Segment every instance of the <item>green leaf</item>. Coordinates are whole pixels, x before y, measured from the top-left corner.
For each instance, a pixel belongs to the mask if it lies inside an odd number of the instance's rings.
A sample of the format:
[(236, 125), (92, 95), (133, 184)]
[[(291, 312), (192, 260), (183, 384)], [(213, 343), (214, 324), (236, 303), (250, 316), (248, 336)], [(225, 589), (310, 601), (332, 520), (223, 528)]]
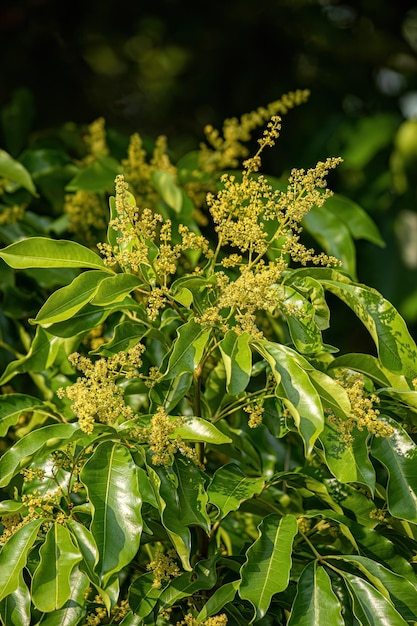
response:
[(130, 454), (125, 447), (120, 444), (107, 441), (98, 446), (83, 468), (80, 477), (88, 492), (88, 496), (92, 506), (92, 520), (90, 529), (95, 539), (99, 553), (99, 560), (96, 569), (104, 588), (109, 581), (112, 575), (118, 572), (132, 560), (138, 550), (142, 528), (141, 507), (141, 498), (139, 492), (135, 466)]
[(75, 268), (79, 268), (98, 269), (113, 273), (113, 271), (106, 267), (102, 258), (89, 249), (76, 242), (63, 240), (57, 240), (41, 237), (32, 237), (11, 244), (0, 251), (0, 257), (9, 265), (15, 269), (38, 268), (50, 268), (55, 267), (66, 268), (70, 267)]
[(237, 510), (243, 501), (250, 499), (256, 494), (259, 495), (262, 491), (265, 485), (264, 478), (251, 477), (241, 470), (237, 464), (231, 463), (217, 469), (208, 488), (208, 494), (210, 503), (216, 506), (218, 510), (217, 519), (223, 519), (231, 511)]
[(220, 350), (225, 368), (226, 376), (226, 391), (232, 395), (237, 395), (245, 390), (249, 382), (252, 368), (252, 355), (249, 343), (250, 337), (249, 333), (244, 333), (237, 335), (233, 330), (229, 330), (225, 335), (223, 340), (219, 344)]
[(71, 595), (70, 576), (75, 566), (82, 558), (78, 549), (74, 546), (68, 529), (62, 524), (55, 522), (48, 531), (39, 552), (40, 561), (34, 573), (32, 581), (32, 600), (37, 609), (44, 612), (54, 611), (62, 607)]
[(325, 207), (326, 211), (330, 211), (342, 221), (347, 227), (355, 239), (364, 239), (384, 248), (385, 244), (375, 223), (366, 211), (350, 198), (339, 194), (334, 193), (333, 195), (326, 199)]
[(211, 616), (218, 614), (226, 604), (233, 601), (240, 584), (240, 580), (236, 580), (225, 584), (218, 588), (210, 597), (201, 610), (196, 619), (202, 622)]
[(197, 562), (192, 571), (181, 575), (170, 582), (160, 595), (159, 602), (162, 607), (169, 607), (175, 605), (181, 599), (192, 595), (198, 591), (212, 589), (216, 583), (217, 577), (216, 564), (220, 557), (220, 553), (216, 552), (214, 555), (207, 559)]
[(135, 275), (126, 273), (123, 273), (105, 278), (100, 284), (91, 302), (94, 306), (106, 306), (106, 305), (122, 301), (125, 297), (125, 296), (138, 287), (143, 286), (143, 282)]
[(352, 599), (352, 605), (354, 614), (361, 624), (365, 626), (407, 626), (407, 623), (395, 609), (391, 603), (378, 591), (369, 583), (360, 577), (344, 572), (343, 577), (345, 581), (350, 595)]
[(153, 611), (164, 588), (165, 587), (157, 588), (153, 587), (154, 576), (152, 572), (140, 576), (134, 580), (129, 589), (129, 606), (135, 614), (142, 619), (148, 616)]
[(310, 276), (306, 275), (301, 275), (296, 271), (288, 275), (287, 283), (292, 285), (299, 292), (310, 300), (314, 310), (314, 322), (320, 330), (324, 330), (328, 328), (330, 324), (330, 311), (326, 301), (323, 287), (319, 282)]
[(94, 193), (99, 193), (113, 189), (115, 179), (120, 171), (120, 166), (116, 160), (110, 157), (103, 155), (99, 155), (93, 163), (81, 170), (70, 180), (66, 186), (66, 191), (75, 191), (82, 190)]
[(71, 594), (69, 598), (61, 608), (48, 614), (43, 616), (39, 626), (77, 626), (86, 613), (86, 609), (85, 594), (89, 586), (89, 578), (76, 566), (71, 573), (70, 584)]
[(0, 487), (6, 486), (12, 477), (20, 471), (20, 469), (29, 463), (31, 457), (45, 447), (51, 452), (60, 447), (63, 443), (75, 438), (84, 436), (77, 423), (66, 424), (57, 424), (47, 425), (30, 432), (8, 449), (0, 459)]
[(164, 377), (166, 379), (174, 378), (185, 372), (193, 373), (199, 364), (203, 355), (204, 350), (212, 330), (204, 328), (192, 320), (191, 320), (181, 326), (177, 331), (177, 337), (173, 344), (173, 348)]
[(52, 364), (55, 357), (58, 344), (42, 327), (38, 327), (27, 354), (9, 363), (0, 378), (0, 384), (3, 385), (16, 375), (30, 371), (33, 372), (40, 372), (46, 369)]
[(267, 613), (273, 594), (286, 590), (289, 580), (289, 575), (292, 563), (291, 558), (293, 540), (298, 531), (297, 520), (293, 515), (280, 516), (272, 513), (266, 517), (258, 527), (260, 535), (247, 551), (246, 556), (246, 561), (241, 569), (241, 584), (239, 590), (239, 594), (242, 599), (250, 601), (256, 611), (252, 622), (256, 619), (260, 619)]
[(210, 422), (202, 418), (196, 417), (187, 417), (182, 425), (176, 428), (172, 434), (172, 438), (176, 438), (179, 434), (183, 440), (197, 442), (203, 442), (218, 445), (229, 443), (233, 441)]
[(335, 257), (341, 261), (343, 269), (349, 273), (355, 280), (356, 276), (356, 255), (355, 246), (350, 232), (348, 228), (338, 216), (327, 210), (327, 203), (322, 207), (314, 206), (304, 217), (302, 221), (303, 227), (315, 238), (326, 253)]
[(47, 327), (53, 323), (57, 323), (69, 319), (87, 304), (93, 297), (99, 288), (100, 283), (106, 278), (107, 274), (101, 271), (88, 271), (82, 273), (73, 280), (70, 284), (59, 289), (52, 294), (43, 305), (34, 319), (30, 321)]
[(301, 354), (313, 354), (322, 350), (323, 346), (321, 333), (315, 319), (315, 309), (312, 303), (291, 286), (286, 285), (282, 285), (280, 289), (279, 296), (283, 302), (282, 310), (285, 315), (291, 337), (295, 347)]
[(262, 340), (258, 340), (252, 343), (255, 348), (267, 361), (271, 366), (273, 373), (277, 372), (279, 384), (276, 389), (276, 395), (283, 399), (292, 416), (304, 443), (306, 456), (311, 453), (315, 441), (322, 431), (324, 424), (324, 415), (320, 398), (308, 375), (299, 364), (300, 355), (293, 350), (283, 345)]
[(1, 600), (18, 589), (21, 581), (21, 573), (26, 564), (28, 554), (32, 547), (36, 539), (39, 529), (44, 521), (43, 519), (37, 519), (29, 522), (16, 531), (7, 541), (4, 545), (0, 553), (0, 569), (2, 576), (0, 583), (0, 600)]
[(166, 204), (173, 209), (176, 214), (181, 215), (185, 217), (192, 212), (193, 208), (192, 202), (182, 189), (176, 183), (173, 174), (166, 170), (155, 170), (152, 175), (152, 184)]
[(185, 372), (173, 378), (158, 380), (150, 391), (150, 398), (152, 402), (151, 406), (151, 410), (156, 410), (156, 407), (163, 406), (166, 412), (171, 412), (178, 404), (186, 394), (192, 385), (193, 379), (193, 374), (189, 372)]
[(5, 437), (9, 427), (17, 423), (22, 413), (42, 408), (44, 405), (39, 399), (28, 395), (17, 393), (0, 395), (0, 437)]
[(71, 532), (74, 539), (78, 547), (83, 559), (79, 566), (88, 576), (89, 580), (93, 582), (96, 586), (100, 584), (100, 580), (95, 570), (99, 557), (98, 549), (93, 535), (90, 530), (80, 523), (73, 519), (68, 519), (66, 522), (68, 528)]
[(4, 625), (19, 626), (30, 626), (31, 616), (31, 600), (29, 591), (24, 580), (22, 570), (18, 577), (18, 586), (15, 590), (0, 601), (0, 619)]
[(371, 455), (385, 466), (388, 474), (387, 493), (387, 503), (390, 513), (395, 517), (417, 523), (417, 475), (416, 470), (417, 446), (405, 431), (398, 423), (384, 416), (382, 418), (394, 427), (394, 433), (390, 438), (374, 437), (371, 446)]
[(138, 343), (144, 335), (146, 331), (146, 327), (139, 322), (126, 320), (121, 322), (115, 326), (113, 336), (111, 340), (102, 345), (97, 349), (91, 352), (93, 354), (98, 354), (110, 357), (121, 351), (126, 351)]
[(303, 571), (297, 585), (297, 592), (293, 604), (290, 618), (288, 622), (288, 626), (316, 626), (328, 624), (332, 626), (344, 626), (345, 623), (342, 617), (341, 606), (337, 597), (332, 588), (329, 576), (323, 567), (315, 561), (308, 564)]
[(28, 191), (34, 196), (38, 196), (35, 186), (29, 173), (23, 165), (14, 159), (5, 151), (0, 149), (0, 176), (17, 183)]

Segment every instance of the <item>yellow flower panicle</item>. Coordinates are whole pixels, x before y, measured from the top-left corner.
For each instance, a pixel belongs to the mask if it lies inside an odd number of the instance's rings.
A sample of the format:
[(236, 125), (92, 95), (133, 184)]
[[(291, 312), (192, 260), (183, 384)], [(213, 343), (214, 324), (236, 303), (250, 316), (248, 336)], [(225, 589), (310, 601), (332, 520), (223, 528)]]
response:
[(69, 194), (65, 195), (64, 211), (69, 217), (68, 230), (91, 246), (95, 244), (98, 232), (106, 230), (107, 224), (107, 210), (105, 211), (98, 195), (90, 192), (80, 190), (73, 194)]
[(176, 561), (177, 557), (175, 550), (170, 549), (165, 554), (158, 551), (155, 555), (154, 560), (147, 565), (147, 570), (152, 572), (153, 576), (153, 581), (152, 586), (157, 589), (161, 588), (163, 583), (168, 583), (173, 578), (177, 577), (182, 573)]
[(95, 161), (100, 155), (106, 156), (110, 153), (107, 144), (105, 126), (105, 118), (100, 117), (93, 121), (88, 127), (88, 132), (84, 138), (89, 150), (89, 154), (84, 158), (84, 163), (88, 164)]
[(188, 444), (184, 442), (180, 435), (173, 437), (173, 432), (185, 422), (184, 418), (179, 417), (172, 419), (169, 417), (163, 407), (159, 407), (152, 418), (148, 436), (149, 449), (152, 454), (152, 461), (154, 465), (158, 465), (171, 466), (174, 460), (174, 456), (177, 452), (193, 461), (199, 468), (204, 469), (199, 460), (196, 451)]
[(209, 617), (209, 618), (203, 621), (198, 620), (194, 617), (192, 613), (187, 613), (181, 621), (176, 623), (176, 626), (226, 626), (228, 621), (228, 617), (224, 614), (220, 614), (216, 616)]

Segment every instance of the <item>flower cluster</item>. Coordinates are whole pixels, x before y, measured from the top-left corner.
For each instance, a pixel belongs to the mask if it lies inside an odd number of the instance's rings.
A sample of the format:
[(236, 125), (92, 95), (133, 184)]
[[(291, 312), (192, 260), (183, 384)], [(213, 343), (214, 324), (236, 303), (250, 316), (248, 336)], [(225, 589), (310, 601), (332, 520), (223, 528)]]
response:
[(218, 614), (220, 615), (210, 617), (202, 622), (198, 620), (194, 617), (192, 613), (188, 613), (180, 622), (177, 622), (176, 626), (226, 626), (228, 621), (227, 615), (223, 614)]
[(249, 417), (248, 424), (250, 428), (257, 428), (261, 424), (262, 424), (264, 409), (263, 407), (257, 404), (251, 405), (244, 407), (244, 411), (248, 413)]
[(163, 582), (168, 583), (171, 579), (180, 576), (181, 571), (175, 560), (178, 557), (174, 549), (170, 549), (165, 554), (158, 551), (155, 555), (154, 560), (147, 565), (147, 570), (153, 572), (153, 581), (152, 586), (155, 588), (160, 589)]
[(171, 418), (167, 415), (163, 407), (159, 407), (152, 418), (150, 428), (148, 432), (141, 432), (142, 436), (147, 436), (150, 450), (152, 454), (152, 461), (154, 465), (161, 465), (168, 466), (172, 465), (175, 453), (179, 453), (183, 456), (190, 459), (198, 466), (203, 469), (198, 459), (195, 449), (183, 441), (180, 435), (173, 436), (174, 431), (184, 423), (184, 418), (179, 417)]
[(95, 420), (104, 423), (109, 423), (117, 421), (121, 417), (128, 419), (134, 416), (131, 408), (125, 404), (121, 387), (117, 384), (117, 380), (122, 373), (125, 377), (132, 377), (142, 365), (141, 356), (144, 350), (144, 346), (138, 344), (126, 352), (120, 352), (109, 358), (102, 357), (93, 363), (89, 358), (76, 353), (72, 354), (69, 358), (73, 366), (83, 372), (84, 376), (78, 378), (74, 384), (58, 391), (58, 397), (65, 397), (72, 401), (71, 408), (78, 418), (81, 429), (88, 434), (92, 433)]
[(65, 195), (64, 212), (69, 216), (68, 230), (90, 246), (96, 243), (96, 234), (106, 228), (107, 224), (107, 215), (102, 203), (98, 195), (87, 191), (80, 190), (72, 194)]
[(100, 117), (93, 121), (88, 127), (88, 133), (85, 135), (84, 140), (88, 147), (89, 153), (84, 159), (84, 163), (88, 165), (96, 160), (98, 156), (102, 155), (105, 156), (109, 154), (109, 150), (107, 144), (105, 126), (105, 118)]

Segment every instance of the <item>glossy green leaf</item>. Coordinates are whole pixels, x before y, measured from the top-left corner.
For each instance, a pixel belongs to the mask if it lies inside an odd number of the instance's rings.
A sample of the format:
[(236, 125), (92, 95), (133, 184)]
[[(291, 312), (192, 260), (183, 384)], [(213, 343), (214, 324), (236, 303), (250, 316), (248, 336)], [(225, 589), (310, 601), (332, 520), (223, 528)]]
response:
[(335, 358), (329, 365), (329, 369), (346, 368), (360, 372), (372, 379), (379, 387), (388, 387), (409, 388), (406, 378), (401, 374), (396, 374), (387, 368), (380, 362), (378, 358), (368, 354), (356, 353), (349, 353)]
[(42, 327), (38, 327), (29, 350), (27, 354), (9, 363), (3, 373), (0, 379), (0, 384), (3, 385), (18, 374), (28, 372), (40, 372), (48, 368), (53, 362), (59, 345), (59, 341), (53, 339)]
[(249, 477), (237, 464), (231, 463), (217, 469), (208, 488), (208, 494), (210, 503), (216, 506), (218, 510), (217, 518), (222, 519), (231, 511), (237, 510), (243, 501), (250, 499), (256, 494), (259, 495), (265, 486), (265, 482), (263, 478)]
[(96, 253), (76, 242), (64, 240), (57, 240), (41, 237), (32, 237), (11, 244), (0, 251), (0, 257), (9, 265), (15, 269), (38, 268), (49, 268), (53, 267), (66, 268), (70, 267), (79, 268), (98, 269), (113, 273), (113, 271), (106, 267), (103, 260)]
[(385, 245), (380, 233), (375, 223), (366, 211), (350, 198), (336, 193), (326, 199), (325, 207), (326, 211), (331, 211), (341, 221), (345, 224), (355, 239), (364, 239), (382, 247)]
[(161, 196), (168, 206), (172, 208), (175, 212), (183, 218), (187, 216), (187, 213), (191, 213), (193, 208), (191, 200), (185, 193), (182, 188), (176, 184), (173, 174), (167, 170), (155, 170), (152, 175), (152, 184)]
[(129, 589), (129, 606), (136, 615), (142, 619), (148, 616), (153, 611), (164, 588), (164, 586), (157, 588), (153, 586), (154, 576), (152, 572), (140, 576), (134, 580)]
[(315, 561), (308, 564), (303, 571), (297, 585), (297, 592), (293, 604), (288, 626), (316, 626), (328, 624), (332, 626), (344, 626), (345, 624), (341, 611), (341, 606), (338, 598), (332, 588), (329, 576), (323, 567)]
[(240, 585), (240, 580), (236, 580), (222, 585), (211, 595), (199, 613), (196, 619), (199, 621), (203, 621), (210, 617), (219, 613), (225, 605), (234, 600), (237, 591)]
[(173, 378), (159, 380), (152, 388), (150, 392), (150, 398), (152, 402), (151, 407), (152, 410), (156, 410), (158, 406), (163, 406), (167, 412), (171, 412), (188, 392), (192, 384), (193, 378), (193, 374), (190, 372), (185, 372)]
[(279, 296), (282, 300), (284, 306), (282, 307), (292, 340), (296, 349), (303, 354), (312, 354), (318, 352), (322, 349), (322, 339), (321, 332), (315, 320), (315, 309), (312, 303), (291, 286), (286, 285), (282, 285), (279, 292)]
[(97, 349), (91, 352), (94, 354), (98, 354), (106, 356), (112, 356), (120, 351), (126, 351), (138, 343), (145, 333), (147, 328), (139, 322), (135, 322), (127, 320), (121, 322), (115, 326), (113, 336), (110, 341), (106, 342)]
[(290, 412), (304, 442), (305, 450), (307, 456), (311, 453), (315, 441), (322, 431), (324, 424), (324, 414), (319, 395), (307, 374), (297, 361), (299, 357), (298, 353), (287, 347), (277, 343), (258, 340), (252, 343), (256, 349), (271, 365), (273, 372), (279, 372), (280, 382), (276, 389), (276, 395), (287, 400), (286, 405)]
[(30, 175), (26, 168), (19, 162), (14, 159), (5, 151), (0, 149), (0, 176), (17, 183), (28, 191), (34, 196), (37, 196), (36, 188)]
[(225, 368), (226, 376), (226, 389), (231, 395), (236, 395), (245, 390), (249, 382), (252, 368), (252, 354), (249, 344), (250, 336), (247, 332), (237, 335), (233, 330), (229, 330), (225, 335), (224, 339), (219, 343), (220, 350)]
[(123, 445), (107, 441), (98, 446), (91, 457), (84, 466), (80, 476), (88, 492), (88, 496), (92, 506), (92, 520), (90, 529), (95, 539), (99, 553), (99, 559), (96, 570), (100, 577), (104, 588), (114, 573), (118, 572), (133, 559), (139, 546), (142, 527), (141, 508), (141, 499), (139, 491), (135, 466), (130, 454)]
[(122, 273), (111, 276), (107, 276), (100, 284), (91, 301), (92, 304), (96, 306), (106, 306), (106, 305), (122, 301), (125, 297), (128, 294), (136, 288), (143, 286), (143, 282), (134, 274)]
[(408, 621), (417, 621), (417, 589), (415, 585), (402, 576), (397, 574), (373, 559), (357, 555), (330, 556), (337, 564), (341, 561), (351, 564), (358, 568), (362, 575), (366, 576), (371, 584), (373, 584), (386, 598), (391, 600), (398, 612)]
[(66, 523), (82, 556), (82, 561), (79, 566), (87, 574), (90, 581), (97, 585), (100, 585), (100, 580), (95, 570), (99, 557), (98, 549), (93, 535), (89, 529), (74, 519), (68, 519)]
[(30, 626), (31, 618), (31, 600), (30, 593), (24, 580), (22, 571), (20, 571), (18, 578), (18, 586), (15, 590), (0, 601), (0, 621), (6, 626)]
[(185, 372), (193, 373), (199, 364), (203, 355), (204, 349), (211, 333), (210, 329), (206, 329), (201, 326), (192, 320), (191, 320), (181, 326), (177, 331), (177, 337), (173, 344), (173, 348), (164, 377), (166, 379), (176, 378), (179, 375)]
[(291, 557), (293, 541), (298, 531), (297, 521), (295, 517), (291, 515), (281, 516), (274, 514), (266, 516), (259, 526), (259, 536), (246, 552), (246, 561), (241, 569), (241, 584), (239, 590), (240, 597), (251, 602), (255, 610), (254, 619), (260, 619), (267, 613), (273, 594), (286, 590), (289, 580), (289, 575), (292, 563)]
[(50, 612), (61, 608), (71, 595), (70, 577), (75, 566), (82, 558), (81, 553), (72, 542), (70, 533), (64, 525), (55, 522), (48, 531), (39, 552), (40, 562), (34, 573), (32, 581), (32, 601), (39, 611)]
[(29, 321), (48, 327), (50, 324), (63, 321), (69, 319), (89, 302), (97, 291), (101, 282), (109, 275), (104, 272), (98, 271), (89, 271), (82, 273), (73, 280), (70, 284), (55, 291), (45, 302), (34, 319)]
[(51, 452), (63, 445), (62, 444), (74, 438), (84, 436), (76, 423), (66, 424), (56, 424), (48, 425), (30, 432), (8, 449), (0, 459), (0, 487), (7, 485), (12, 477), (19, 472), (21, 468), (28, 464), (31, 456), (38, 452), (43, 448), (47, 449)]
[(44, 614), (39, 626), (77, 626), (86, 615), (85, 594), (90, 584), (87, 576), (76, 566), (73, 570), (70, 577), (70, 584), (71, 594), (69, 598), (61, 608), (46, 615)]
[(374, 437), (371, 446), (371, 455), (384, 465), (388, 473), (387, 494), (387, 503), (390, 513), (396, 517), (417, 523), (417, 476), (416, 469), (417, 447), (411, 438), (399, 424), (384, 416), (384, 420), (388, 421), (394, 428), (394, 433), (390, 438)]
[(194, 567), (192, 572), (187, 572), (172, 580), (163, 591), (160, 596), (159, 601), (161, 607), (169, 607), (175, 605), (178, 601), (199, 591), (212, 589), (216, 583), (217, 578), (216, 563), (221, 556), (218, 552), (207, 559), (198, 561)]
[(0, 437), (4, 437), (6, 434), (10, 426), (14, 425), (18, 422), (19, 418), (22, 413), (43, 407), (42, 402), (37, 398), (28, 395), (17, 393), (10, 394), (5, 394), (0, 396)]
[(210, 443), (212, 444), (219, 445), (231, 442), (231, 439), (210, 422), (202, 418), (196, 417), (187, 417), (182, 425), (176, 428), (172, 435), (174, 439), (178, 434), (185, 440), (189, 441)]
[(330, 324), (330, 311), (325, 298), (325, 293), (321, 284), (316, 280), (310, 276), (306, 275), (301, 275), (296, 272), (292, 272), (287, 279), (287, 283), (293, 286), (298, 291), (308, 298), (313, 306), (314, 314), (314, 322), (320, 330), (324, 330), (328, 328)]
[(29, 522), (16, 531), (7, 541), (4, 545), (0, 553), (0, 571), (2, 575), (0, 582), (0, 600), (1, 600), (18, 589), (21, 581), (21, 573), (26, 564), (29, 551), (31, 550), (43, 521), (42, 519), (37, 519)]
[(402, 617), (395, 609), (391, 602), (387, 599), (369, 583), (364, 579), (345, 572), (343, 576), (352, 600), (352, 606), (354, 614), (358, 621), (365, 626), (406, 626), (407, 622)]

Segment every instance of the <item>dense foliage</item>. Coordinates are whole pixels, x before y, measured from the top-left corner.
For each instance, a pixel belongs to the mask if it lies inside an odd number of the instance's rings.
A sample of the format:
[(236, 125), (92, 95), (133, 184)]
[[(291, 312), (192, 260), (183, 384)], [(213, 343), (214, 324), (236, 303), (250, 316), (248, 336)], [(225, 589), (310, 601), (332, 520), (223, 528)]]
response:
[[(0, 467), (2, 541), (0, 599), (0, 616), (6, 626), (100, 624), (243, 625), (401, 625), (417, 622), (416, 538), (417, 496), (415, 427), (417, 406), (417, 349), (400, 314), (379, 292), (357, 281), (354, 239), (383, 244), (377, 228), (358, 204), (327, 189), (327, 179), (342, 160), (333, 156), (306, 169), (293, 169), (286, 180), (262, 174), (262, 159), (279, 137), (281, 117), (309, 96), (300, 90), (238, 119), (226, 119), (221, 133), (207, 126), (205, 144), (172, 164), (164, 136), (147, 146), (137, 133), (128, 140), (106, 132), (103, 118), (93, 123), (85, 134), (71, 126), (36, 141), (17, 159), (0, 151), (1, 196), (1, 357), (7, 364), (1, 375), (0, 433), (4, 438)], [(369, 333), (375, 347), (372, 354), (342, 352), (325, 341), (335, 299), (352, 311)], [(255, 129), (266, 126), (252, 157), (246, 148)]]

